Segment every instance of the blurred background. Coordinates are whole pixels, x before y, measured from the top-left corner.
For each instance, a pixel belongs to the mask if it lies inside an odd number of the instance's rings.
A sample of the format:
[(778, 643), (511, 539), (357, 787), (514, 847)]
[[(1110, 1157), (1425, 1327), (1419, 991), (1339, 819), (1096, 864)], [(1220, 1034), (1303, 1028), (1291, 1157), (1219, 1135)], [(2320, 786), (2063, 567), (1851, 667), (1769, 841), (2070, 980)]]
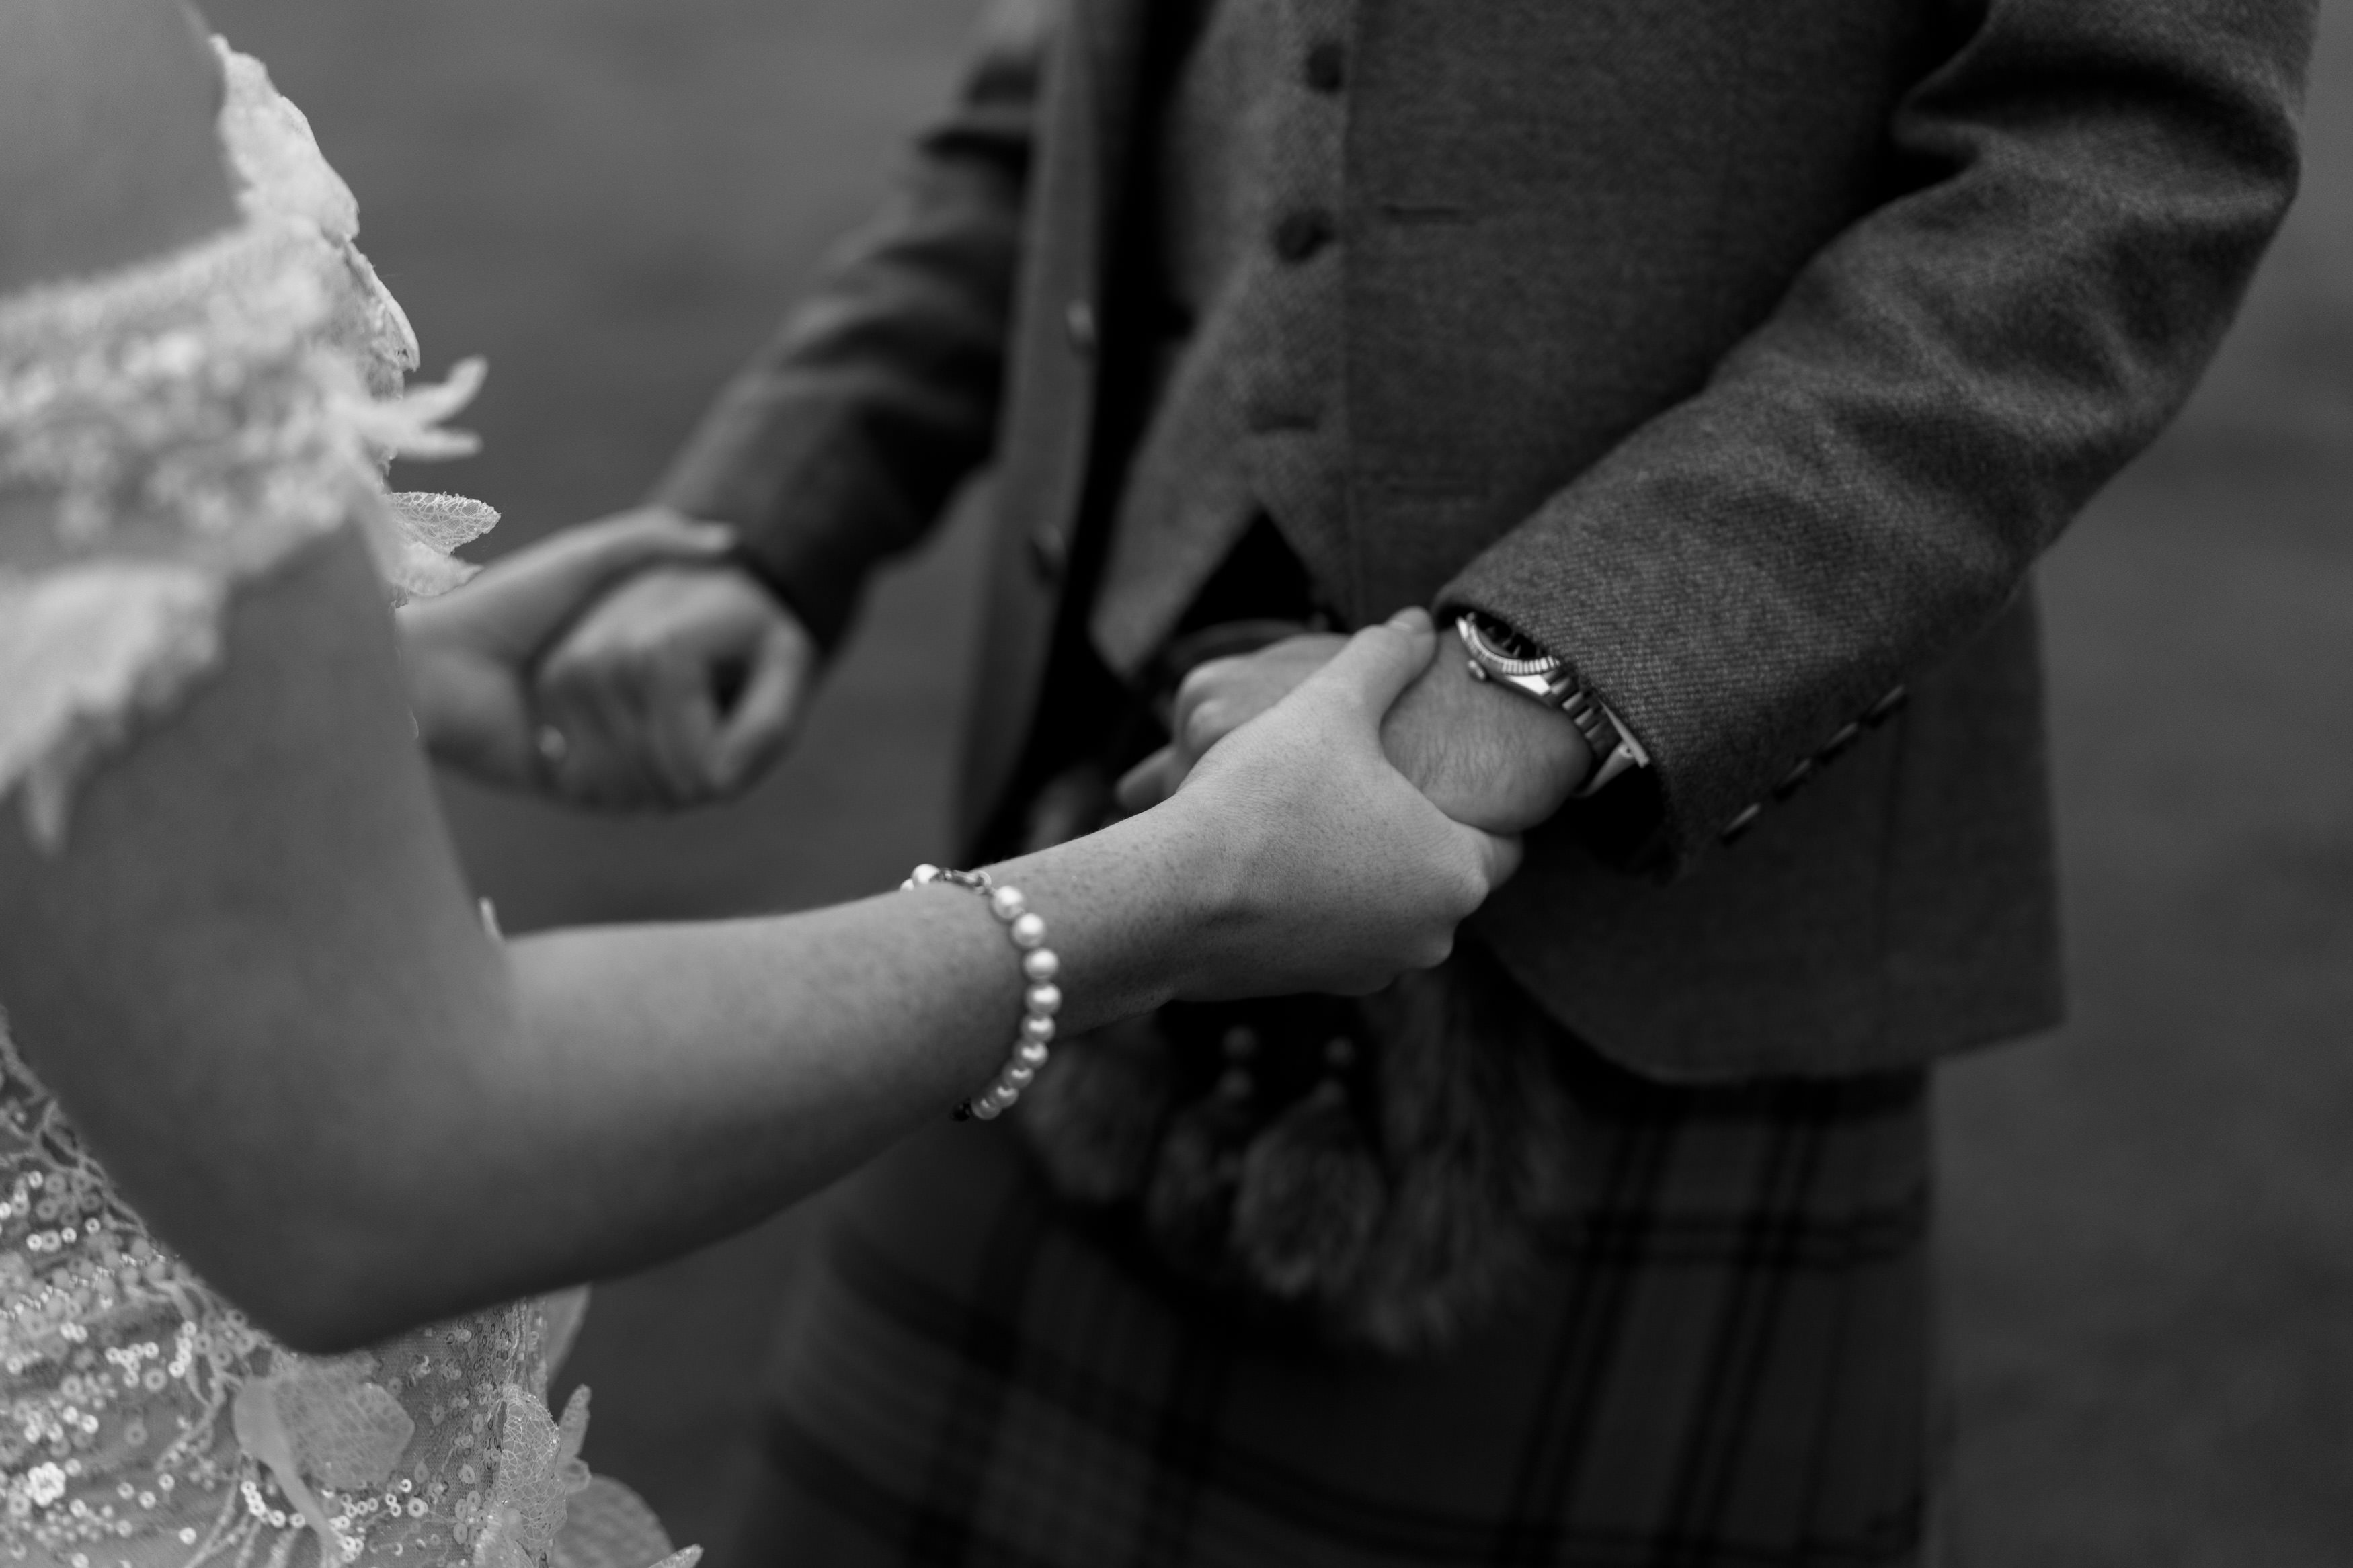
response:
[[(2329, 0), (2309, 109), (2306, 190), (2208, 385), (2177, 429), (2094, 504), (2044, 569), (2074, 1005), (2066, 1028), (1957, 1065), (1941, 1089), (1947, 1332), (1958, 1402), (1961, 1531), (1970, 1561), (2010, 1568), (2338, 1567), (2353, 1560), (2353, 0)], [(493, 375), (468, 421), (488, 439), (482, 457), (411, 480), (483, 497), (507, 513), (491, 552), (635, 500), (723, 376), (768, 329), (836, 237), (869, 211), (908, 131), (946, 95), (977, 6), (962, 0), (207, 0), (215, 24), (271, 67), (362, 198), (366, 246), (424, 334), (429, 371), (482, 352)], [(978, 542), (968, 519), (881, 585), (796, 755), (756, 795), (728, 808), (669, 821), (595, 819), (451, 786), (448, 802), (469, 858), (511, 927), (799, 907), (876, 891), (941, 852)], [(683, 1540), (725, 1548), (751, 1451), (754, 1384), (776, 1281), (795, 1266), (790, 1216), (723, 1246), (603, 1289), (568, 1378), (595, 1385), (590, 1459), (638, 1487)]]

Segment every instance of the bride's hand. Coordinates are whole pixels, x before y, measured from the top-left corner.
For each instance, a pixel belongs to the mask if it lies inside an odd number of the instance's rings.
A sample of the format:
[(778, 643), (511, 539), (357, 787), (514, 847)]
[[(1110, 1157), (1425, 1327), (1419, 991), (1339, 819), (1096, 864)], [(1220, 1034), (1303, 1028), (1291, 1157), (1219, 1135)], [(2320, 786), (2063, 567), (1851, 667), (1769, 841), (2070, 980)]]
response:
[(1275, 706), (1220, 740), (1193, 769), (1166, 809), (1196, 815), (1195, 826), (1219, 847), (1233, 879), (1200, 967), (1180, 994), (1199, 998), (1291, 991), (1360, 994), (1379, 988), (1403, 969), (1433, 966), (1450, 955), (1455, 927), (1517, 868), (1519, 842), (1461, 826), (1445, 816), (1389, 763), (1379, 733), (1389, 707), (1429, 665), (1437, 643), (1429, 616), (1417, 608), (1361, 633)]
[(435, 759), (492, 784), (522, 788), (543, 784), (551, 760), (543, 753), (532, 682), (538, 658), (550, 643), (615, 585), (658, 563), (704, 563), (722, 558), (733, 543), (732, 530), (668, 513), (642, 510), (565, 530), (491, 564), (467, 584), (441, 597), (412, 604), (399, 611), (403, 664), (418, 727)]

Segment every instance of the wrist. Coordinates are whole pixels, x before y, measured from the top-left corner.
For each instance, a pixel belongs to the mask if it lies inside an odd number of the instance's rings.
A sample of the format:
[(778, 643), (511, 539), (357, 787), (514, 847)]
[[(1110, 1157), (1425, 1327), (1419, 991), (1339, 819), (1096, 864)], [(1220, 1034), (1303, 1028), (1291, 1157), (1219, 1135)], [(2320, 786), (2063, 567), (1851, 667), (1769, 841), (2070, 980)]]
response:
[(1601, 756), (1585, 731), (1559, 709), (1524, 701), (1511, 704), (1512, 721), (1528, 734), (1520, 751), (1524, 756), (1542, 760), (1530, 764), (1540, 772), (1552, 792), (1546, 816), (1584, 792), (1601, 765)]
[(791, 581), (739, 534), (719, 562), (754, 584), (816, 644), (819, 640), (813, 629), (817, 624), (807, 612), (804, 587)]
[(1240, 907), (1232, 834), (1212, 831), (1208, 813), (1181, 797), (1068, 843), (990, 867), (998, 880), (1020, 887), (1053, 929), (1065, 972), (1065, 1031), (1075, 1035), (1159, 1006), (1178, 996), (1197, 994), (1232, 966), (1217, 951), (1229, 945), (1229, 912)]
[(1564, 800), (1588, 797), (1629, 770), (1649, 766), (1648, 753), (1608, 705), (1586, 684), (1574, 664), (1499, 617), (1473, 609), (1456, 616), (1455, 627), (1466, 656), (1466, 669), (1474, 681), (1521, 695), (1567, 719), (1580, 737), (1585, 760)]
[(1152, 921), (1160, 937), (1151, 956), (1154, 1006), (1176, 998), (1219, 994), (1233, 966), (1233, 947), (1251, 925), (1251, 866), (1257, 853), (1250, 826), (1206, 805), (1202, 791), (1183, 792), (1117, 825), (1112, 832), (1134, 836), (1125, 851), (1155, 869), (1148, 884), (1156, 905)]

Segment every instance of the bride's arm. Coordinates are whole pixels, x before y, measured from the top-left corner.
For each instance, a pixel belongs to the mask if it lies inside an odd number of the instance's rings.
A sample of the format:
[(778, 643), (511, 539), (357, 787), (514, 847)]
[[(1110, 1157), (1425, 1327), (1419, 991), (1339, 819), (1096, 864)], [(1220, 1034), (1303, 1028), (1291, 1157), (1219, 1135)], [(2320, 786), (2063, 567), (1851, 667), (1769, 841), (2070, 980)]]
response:
[[(264, 1323), (305, 1346), (354, 1342), (477, 1302), (627, 1268), (692, 1245), (804, 1194), (987, 1082), (1008, 1053), (1020, 1008), (1014, 949), (977, 899), (943, 888), (768, 921), (560, 933), (502, 945), (482, 931), (437, 812), (409, 717), (380, 584), (349, 532), (308, 547), (231, 599), (217, 671), (81, 782), (62, 849), (37, 847), (5, 780), (26, 759), (0, 752), (0, 986), (18, 1043), (158, 1231)], [(1509, 847), (1450, 824), (1385, 763), (1377, 737), (1381, 712), (1430, 657), (1428, 627), (1369, 632), (1283, 705), (1208, 755), (1173, 801), (1103, 835), (1003, 869), (1050, 923), (1073, 1030), (1173, 995), (1367, 988), (1400, 964), (1435, 962), (1458, 921), (1508, 867)], [(0, 291), (123, 264), (200, 237), (233, 215), (209, 124), (216, 79), (200, 36), (176, 0), (27, 0), (0, 6)], [(0, 564), (40, 569), (51, 529), (36, 496), (0, 494)]]
[[(987, 1083), (1007, 1055), (1021, 1004), (1014, 948), (976, 897), (940, 888), (770, 921), (562, 932), (499, 944), (480, 929), (438, 814), (406, 715), (388, 616), (360, 545), (335, 538), (238, 597), (222, 674), (83, 785), (62, 852), (36, 850), (13, 808), (0, 826), (0, 984), (21, 1043), (151, 1221), (231, 1296), (298, 1345), (355, 1343), (467, 1305), (639, 1265), (698, 1243), (806, 1194)], [(1002, 868), (1051, 924), (1072, 1030), (1181, 994), (1363, 987), (1442, 953), (1449, 931), (1504, 868), (1508, 850), (1438, 816), (1380, 759), (1379, 713), (1430, 656), (1426, 628), (1368, 633), (1329, 678), (1209, 758), (1174, 801), (1100, 836)]]

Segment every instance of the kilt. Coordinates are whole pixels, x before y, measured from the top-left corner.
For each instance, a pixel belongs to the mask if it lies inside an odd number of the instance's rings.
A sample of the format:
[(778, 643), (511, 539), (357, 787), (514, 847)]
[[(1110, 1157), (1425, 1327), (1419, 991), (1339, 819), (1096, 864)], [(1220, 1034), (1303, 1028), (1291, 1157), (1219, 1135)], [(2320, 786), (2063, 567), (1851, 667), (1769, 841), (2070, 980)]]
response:
[(1016, 1568), (1481, 1564), (1603, 1568), (1915, 1563), (1922, 1551), (1928, 1392), (1929, 1147), (1926, 1074), (1679, 1088), (1636, 1079), (1571, 1042), (1580, 1137), (1590, 1141), (1592, 1190), (1546, 1234), (1543, 1264), (1512, 1305), (1441, 1354), (1404, 1360), (1350, 1353), (1221, 1320), (1050, 1194), (1008, 1128), (955, 1125), (923, 1135), (823, 1198), (812, 1258), (793, 1286), (765, 1394), (766, 1473), (741, 1562), (786, 1568), (907, 1564)]

